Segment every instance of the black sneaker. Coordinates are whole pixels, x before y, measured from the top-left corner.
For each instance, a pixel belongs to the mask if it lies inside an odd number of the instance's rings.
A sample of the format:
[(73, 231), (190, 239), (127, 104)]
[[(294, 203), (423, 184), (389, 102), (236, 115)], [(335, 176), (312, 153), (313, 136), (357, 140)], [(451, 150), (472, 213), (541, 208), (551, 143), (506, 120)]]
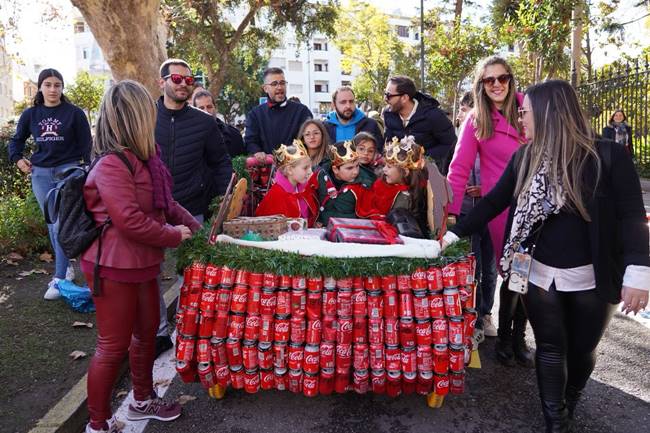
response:
[(169, 336), (157, 336), (155, 343), (155, 359), (157, 359), (160, 355), (173, 347), (173, 344)]

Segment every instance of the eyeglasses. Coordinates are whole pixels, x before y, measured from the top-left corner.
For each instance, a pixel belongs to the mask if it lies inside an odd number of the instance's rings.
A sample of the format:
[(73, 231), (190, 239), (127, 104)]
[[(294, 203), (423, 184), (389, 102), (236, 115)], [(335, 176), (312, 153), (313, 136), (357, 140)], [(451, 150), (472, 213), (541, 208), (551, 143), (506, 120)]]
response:
[(184, 80), (186, 85), (191, 86), (194, 84), (195, 80), (196, 79), (192, 76), (184, 76), (180, 74), (170, 74), (162, 78), (165, 79), (165, 80), (169, 78), (175, 84), (181, 84)]
[(388, 92), (384, 92), (384, 98), (387, 100), (391, 98), (397, 96), (401, 96), (405, 94), (403, 93), (398, 93), (392, 94)]
[(285, 86), (289, 83), (288, 82), (284, 80), (279, 80), (281, 81), (275, 81), (268, 83), (264, 83), (274, 88), (280, 86)]
[(524, 114), (533, 110), (528, 110), (522, 107), (519, 107), (518, 110), (518, 117), (521, 118), (523, 118)]
[(493, 86), (497, 80), (501, 85), (503, 85), (507, 84), (512, 78), (512, 74), (503, 74), (496, 77), (486, 77), (481, 80), (484, 85), (489, 86)]

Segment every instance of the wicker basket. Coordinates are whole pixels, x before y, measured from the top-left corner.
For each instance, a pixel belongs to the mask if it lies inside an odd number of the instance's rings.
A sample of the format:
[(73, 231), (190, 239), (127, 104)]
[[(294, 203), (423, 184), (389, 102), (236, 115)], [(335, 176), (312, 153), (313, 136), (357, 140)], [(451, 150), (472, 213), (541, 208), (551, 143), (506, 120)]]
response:
[(287, 219), (283, 216), (278, 215), (274, 216), (254, 217), (237, 217), (223, 223), (223, 233), (235, 238), (240, 238), (248, 232), (258, 233), (262, 238), (270, 240), (277, 240), (280, 235), (286, 233), (288, 229)]

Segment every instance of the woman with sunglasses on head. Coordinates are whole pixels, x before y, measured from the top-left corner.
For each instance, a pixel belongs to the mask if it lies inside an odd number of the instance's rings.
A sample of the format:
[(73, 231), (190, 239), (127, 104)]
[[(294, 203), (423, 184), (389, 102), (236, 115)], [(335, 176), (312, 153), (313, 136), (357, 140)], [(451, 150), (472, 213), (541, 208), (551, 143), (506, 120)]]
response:
[[(460, 138), (451, 161), (447, 178), (453, 191), (453, 201), (449, 207), (449, 214), (459, 215), (468, 180), (475, 163), (476, 155), (480, 155), (480, 166), (482, 190), (485, 194), (492, 189), (501, 175), (512, 155), (525, 141), (520, 124), (517, 121), (517, 110), (523, 99), (523, 95), (516, 92), (514, 79), (511, 68), (503, 58), (496, 56), (490, 56), (479, 63), (476, 69), (473, 84), (474, 107), (462, 125)], [(519, 295), (507, 290), (507, 281), (500, 287), (500, 301), (496, 350), (497, 359), (504, 365), (513, 366), (516, 362), (527, 367), (533, 367), (533, 357), (525, 342), (526, 318)], [(498, 265), (503, 245), (507, 213), (505, 209), (501, 214), (487, 224)], [(491, 316), (485, 315), (482, 320), (491, 320)]]
[(309, 154), (311, 161), (313, 171), (317, 171), (322, 163), (329, 160), (328, 151), (330, 144), (329, 134), (327, 132), (322, 122), (316, 119), (308, 119), (302, 124), (298, 133), (298, 139), (302, 141)]
[[(33, 106), (24, 111), (19, 120), (15, 134), (9, 144), (9, 158), (25, 174), (31, 174), (32, 190), (43, 212), (48, 191), (56, 186), (60, 175), (72, 167), (89, 163), (89, 158), (92, 140), (88, 121), (83, 111), (78, 107), (70, 103), (63, 93), (64, 83), (62, 75), (56, 70), (50, 68), (41, 71), (38, 78), (38, 91), (33, 101)], [(54, 251), (55, 265), (54, 277), (50, 282), (44, 296), (47, 301), (60, 298), (58, 284), (62, 279), (74, 280), (74, 271), (58, 242), (58, 224), (48, 224), (49, 237)], [(34, 138), (36, 148), (30, 159), (24, 158), (25, 142), (30, 135)]]
[(508, 238), (503, 251), (502, 271), (518, 276), (524, 302), (536, 339), (536, 372), (547, 432), (567, 432), (577, 403), (595, 365), (596, 349), (617, 304), (622, 300), (624, 313), (636, 313), (647, 306), (650, 277), (649, 237), (639, 179), (629, 153), (622, 147), (608, 140), (597, 140), (581, 109), (574, 89), (566, 81), (552, 80), (529, 87), (520, 110), (520, 118), (528, 143), (515, 153), (495, 187), (470, 213), (443, 237), (443, 248), (462, 236), (472, 233), (509, 207)]

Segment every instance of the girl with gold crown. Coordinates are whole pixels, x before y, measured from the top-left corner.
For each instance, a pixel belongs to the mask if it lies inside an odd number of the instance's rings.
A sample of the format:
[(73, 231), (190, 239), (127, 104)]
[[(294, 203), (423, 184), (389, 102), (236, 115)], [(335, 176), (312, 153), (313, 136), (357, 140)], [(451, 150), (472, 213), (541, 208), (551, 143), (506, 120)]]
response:
[(291, 218), (303, 218), (307, 220), (309, 227), (313, 227), (318, 211), (318, 206), (312, 191), (308, 186), (308, 182), (312, 174), (311, 161), (307, 150), (300, 140), (294, 140), (292, 144), (288, 146), (281, 144), (279, 148), (274, 151), (274, 160), (277, 170), (273, 185), (263, 199), (256, 210), (255, 216), (280, 215)]

